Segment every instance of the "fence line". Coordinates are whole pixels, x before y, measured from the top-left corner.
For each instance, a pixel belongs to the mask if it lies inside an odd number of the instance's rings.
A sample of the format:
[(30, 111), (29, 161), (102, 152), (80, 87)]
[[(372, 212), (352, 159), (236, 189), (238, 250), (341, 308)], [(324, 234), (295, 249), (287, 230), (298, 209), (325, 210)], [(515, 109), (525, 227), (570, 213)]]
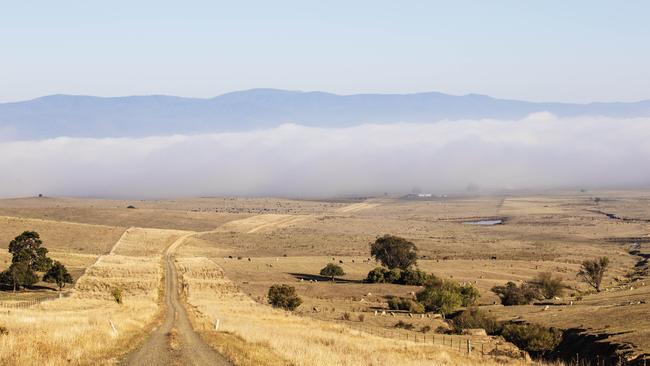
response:
[(54, 300), (58, 298), (71, 296), (71, 292), (67, 291), (68, 292), (60, 292), (58, 296), (54, 297), (46, 297), (30, 300), (0, 301), (0, 308), (19, 309), (24, 309), (29, 308), (33, 306), (38, 305), (46, 301)]

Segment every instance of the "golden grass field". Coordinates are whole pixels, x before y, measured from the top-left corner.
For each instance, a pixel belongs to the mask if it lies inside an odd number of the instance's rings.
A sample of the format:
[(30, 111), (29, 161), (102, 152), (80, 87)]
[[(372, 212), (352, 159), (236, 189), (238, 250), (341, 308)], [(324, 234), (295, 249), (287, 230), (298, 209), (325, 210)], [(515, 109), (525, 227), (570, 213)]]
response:
[[(0, 238), (4, 247), (23, 230), (38, 230), (52, 257), (68, 265), (76, 282), (71, 297), (46, 301), (26, 309), (0, 309), (0, 324), (10, 331), (0, 338), (0, 364), (86, 364), (111, 363), (143, 340), (160, 315), (161, 252), (175, 240), (189, 234), (177, 251), (177, 264), (194, 325), (203, 338), (238, 365), (258, 364), (281, 365), (424, 365), (489, 364), (494, 361), (468, 357), (444, 345), (429, 346), (391, 337), (396, 320), (410, 322), (417, 328), (443, 325), (440, 319), (374, 316), (374, 311), (386, 309), (386, 296), (410, 296), (418, 287), (362, 283), (368, 271), (378, 264), (368, 260), (368, 244), (378, 236), (389, 233), (410, 239), (419, 247), (419, 267), (445, 278), (474, 283), (481, 292), (481, 307), (503, 319), (520, 319), (563, 328), (581, 328), (592, 334), (605, 335), (604, 342), (627, 344), (635, 355), (650, 352), (649, 291), (644, 280), (632, 283), (626, 278), (640, 258), (630, 253), (630, 245), (638, 240), (643, 253), (650, 252), (650, 191), (597, 192), (554, 192), (504, 197), (460, 197), (418, 202), (387, 198), (358, 201), (310, 201), (264, 198), (210, 198), (156, 201), (136, 201), (42, 198), (0, 200)], [(488, 290), (493, 286), (530, 279), (543, 270), (561, 275), (569, 287), (564, 297), (546, 311), (542, 305), (505, 307), (493, 304), (498, 298)], [(605, 255), (613, 262), (604, 282), (605, 292), (594, 294), (575, 277), (582, 260)], [(270, 284), (287, 283), (295, 286), (304, 303), (293, 315), (268, 307), (265, 297)], [(303, 280), (318, 277), (319, 270), (329, 262), (341, 263), (346, 273), (338, 282)], [(57, 296), (54, 290), (43, 289), (17, 293), (1, 292), (0, 300), (10, 301)], [(504, 225), (488, 226), (467, 225), (462, 222), (489, 218), (505, 219)], [(125, 305), (115, 304), (109, 291), (120, 286), (125, 294)], [(2, 251), (0, 266), (8, 266), (11, 257)], [(492, 347), (502, 340), (472, 340)], [(628, 220), (612, 220), (603, 213), (613, 213)], [(220, 319), (220, 332), (213, 331), (215, 319)], [(348, 312), (352, 321), (340, 320)], [(118, 327), (115, 334), (108, 320)]]

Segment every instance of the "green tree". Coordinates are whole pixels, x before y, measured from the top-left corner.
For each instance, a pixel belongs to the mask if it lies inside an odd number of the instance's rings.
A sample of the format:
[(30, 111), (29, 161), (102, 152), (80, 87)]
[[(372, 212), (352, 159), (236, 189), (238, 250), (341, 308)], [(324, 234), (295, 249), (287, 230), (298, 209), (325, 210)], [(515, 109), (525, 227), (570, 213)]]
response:
[(38, 282), (38, 278), (32, 270), (27, 262), (15, 262), (17, 263), (12, 263), (8, 269), (0, 274), (0, 281), (13, 287), (14, 292), (21, 287), (25, 287), (30, 286)]
[(601, 257), (601, 258), (590, 260), (585, 260), (582, 264), (581, 268), (578, 273), (578, 277), (591, 286), (599, 293), (601, 289), (601, 284), (606, 271), (607, 271), (609, 264), (609, 257)]
[(370, 245), (371, 256), (390, 269), (397, 268), (404, 270), (415, 264), (417, 260), (417, 248), (414, 243), (400, 237), (389, 235), (384, 235), (384, 236), (377, 238), (375, 242)]
[(302, 302), (302, 299), (297, 295), (294, 287), (289, 285), (283, 284), (274, 284), (269, 288), (268, 295), (268, 301), (273, 307), (280, 308), (291, 311), (296, 309)]
[(44, 274), (43, 281), (51, 283), (56, 283), (59, 288), (60, 292), (65, 285), (66, 284), (72, 284), (73, 280), (71, 276), (68, 272), (66, 268), (61, 262), (55, 261), (49, 270)]
[(25, 231), (10, 242), (8, 249), (12, 256), (12, 263), (24, 262), (28, 264), (33, 271), (46, 271), (52, 266), (52, 260), (47, 256), (48, 250), (41, 246), (42, 242), (38, 233), (34, 231)]
[(334, 281), (335, 276), (341, 276), (345, 275), (343, 268), (333, 263), (328, 263), (322, 270), (321, 268), (320, 275), (322, 276), (331, 277), (331, 280)]

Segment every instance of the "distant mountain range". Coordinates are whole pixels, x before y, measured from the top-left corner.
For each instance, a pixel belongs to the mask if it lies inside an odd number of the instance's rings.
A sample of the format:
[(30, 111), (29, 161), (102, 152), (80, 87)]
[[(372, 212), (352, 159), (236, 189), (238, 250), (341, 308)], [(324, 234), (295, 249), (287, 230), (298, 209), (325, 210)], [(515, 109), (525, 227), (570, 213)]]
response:
[(37, 139), (61, 136), (88, 137), (138, 137), (142, 136), (252, 130), (272, 127), (285, 123), (322, 127), (343, 127), (369, 123), (392, 123), (396, 122), (429, 123), (445, 119), (451, 120), (492, 118), (499, 119), (520, 119), (534, 112), (547, 111), (561, 117), (573, 116), (650, 117), (650, 100), (626, 103), (591, 103), (587, 104), (543, 103), (499, 99), (475, 94), (456, 96), (433, 92), (409, 94), (376, 94), (338, 95), (321, 92), (305, 92), (270, 89), (253, 89), (229, 93), (208, 99), (161, 96), (96, 97), (88, 96), (54, 95), (21, 102), (0, 104), (0, 133), (15, 139)]

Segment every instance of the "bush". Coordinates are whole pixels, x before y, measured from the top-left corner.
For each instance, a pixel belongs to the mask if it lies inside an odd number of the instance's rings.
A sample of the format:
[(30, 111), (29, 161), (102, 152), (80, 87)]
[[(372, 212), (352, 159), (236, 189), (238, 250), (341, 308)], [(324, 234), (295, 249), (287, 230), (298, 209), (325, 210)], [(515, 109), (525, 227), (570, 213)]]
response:
[(348, 321), (352, 318), (351, 317), (350, 313), (346, 312), (342, 314), (342, 320), (344, 320)]
[(335, 276), (341, 276), (345, 275), (345, 274), (344, 270), (340, 266), (333, 263), (328, 263), (325, 267), (321, 269), (320, 274), (322, 276), (331, 277), (331, 280), (334, 281)]
[(384, 283), (386, 282), (385, 278), (388, 271), (388, 270), (382, 267), (376, 267), (368, 273), (366, 280), (366, 282), (371, 283)]
[(123, 293), (121, 288), (117, 287), (112, 290), (111, 294), (116, 302), (116, 303), (121, 304), (123, 303)]
[(375, 242), (371, 244), (370, 248), (371, 256), (380, 262), (386, 267), (390, 269), (397, 268), (404, 270), (417, 263), (417, 248), (412, 242), (400, 237), (389, 235), (384, 235), (384, 236), (377, 238)]
[(363, 314), (359, 314), (358, 317), (359, 322), (364, 322), (365, 320), (365, 315)]
[(424, 306), (426, 311), (431, 311), (439, 313), (444, 317), (452, 312), (457, 308), (462, 305), (462, 298), (457, 286), (449, 285), (446, 283), (441, 286), (427, 286), (422, 291), (418, 292), (416, 296), (418, 301)]
[(435, 278), (435, 275), (430, 275), (423, 271), (418, 269), (409, 269), (402, 271), (399, 281), (401, 284), (419, 286), (424, 286), (428, 280)]
[(479, 290), (470, 284), (460, 285), (459, 289), (462, 300), (462, 306), (465, 307), (471, 306), (475, 304), (480, 296)]
[(507, 306), (518, 305), (525, 305), (531, 303), (532, 301), (541, 297), (540, 293), (536, 288), (525, 283), (518, 287), (514, 282), (509, 282), (504, 286), (495, 286), (490, 290), (498, 295), (502, 304)]
[(280, 308), (291, 311), (295, 310), (302, 302), (300, 298), (296, 293), (295, 289), (293, 286), (282, 284), (283, 285), (275, 284), (270, 287), (268, 293), (268, 301), (273, 307)]
[(0, 336), (3, 335), (7, 335), (9, 333), (8, 328), (7, 328), (4, 326), (0, 326)]
[(593, 287), (597, 292), (600, 292), (602, 280), (607, 269), (609, 265), (609, 257), (600, 257), (602, 258), (591, 260), (585, 260), (582, 264), (580, 271), (578, 272), (578, 276), (585, 282), (589, 285)]
[(492, 335), (498, 334), (501, 330), (501, 327), (496, 318), (481, 311), (477, 308), (473, 307), (464, 311), (452, 320), (452, 325), (455, 332), (461, 333), (463, 329), (475, 329), (480, 328), (485, 330), (487, 334)]
[(414, 329), (414, 325), (410, 323), (405, 322), (401, 320), (397, 322), (394, 327), (403, 329), (410, 330)]
[(393, 268), (395, 269), (391, 269), (384, 272), (384, 281), (387, 283), (395, 283), (399, 282), (402, 275), (402, 271), (397, 268)]
[(424, 313), (424, 306), (421, 304), (413, 300), (405, 298), (400, 298), (394, 297), (389, 299), (388, 303), (389, 309), (394, 310), (400, 310), (407, 311), (411, 313), (420, 314)]
[(537, 289), (542, 296), (547, 299), (552, 299), (556, 297), (562, 296), (565, 287), (566, 287), (563, 283), (562, 278), (558, 276), (554, 278), (551, 272), (540, 272), (536, 278), (530, 281), (530, 285), (537, 288)]
[(560, 330), (553, 328), (548, 328), (535, 324), (519, 324), (511, 323), (503, 325), (502, 335), (505, 339), (522, 349), (533, 354), (542, 355), (553, 350), (558, 346), (562, 339), (563, 334)]

